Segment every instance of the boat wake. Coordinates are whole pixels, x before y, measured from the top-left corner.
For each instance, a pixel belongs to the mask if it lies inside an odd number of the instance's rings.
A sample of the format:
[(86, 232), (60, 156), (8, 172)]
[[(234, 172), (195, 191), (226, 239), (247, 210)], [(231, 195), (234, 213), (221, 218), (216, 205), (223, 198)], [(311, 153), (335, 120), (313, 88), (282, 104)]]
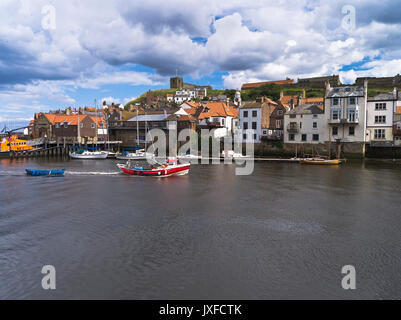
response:
[(96, 171), (92, 172), (76, 171), (66, 171), (65, 174), (68, 175), (121, 175), (121, 172), (117, 171), (109, 172)]
[[(92, 171), (94, 172), (86, 171), (67, 171), (66, 170), (65, 175), (78, 176), (83, 176), (88, 175), (86, 176), (99, 175), (121, 175), (121, 172), (117, 171), (107, 172), (108, 171), (101, 172), (103, 171)], [(24, 170), (18, 171), (5, 171), (0, 170), (0, 176), (6, 177), (9, 176), (26, 176), (26, 172)]]

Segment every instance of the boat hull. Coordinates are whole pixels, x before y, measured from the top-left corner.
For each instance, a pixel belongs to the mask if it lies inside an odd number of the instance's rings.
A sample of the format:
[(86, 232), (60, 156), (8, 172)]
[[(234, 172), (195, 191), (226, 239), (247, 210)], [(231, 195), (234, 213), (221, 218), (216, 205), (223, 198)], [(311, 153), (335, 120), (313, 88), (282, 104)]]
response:
[(27, 175), (34, 176), (63, 176), (65, 172), (65, 169), (49, 170), (30, 169), (26, 169), (26, 171)]
[(166, 177), (176, 175), (176, 176), (188, 174), (190, 169), (190, 164), (182, 164), (178, 165), (164, 168), (148, 170), (144, 169), (135, 168), (131, 169), (124, 166), (119, 167), (122, 171), (122, 172), (129, 175), (142, 176), (162, 177)]
[(107, 152), (101, 151), (103, 152), (85, 153), (81, 154), (75, 153), (69, 153), (69, 156), (73, 159), (90, 159), (94, 160), (101, 159), (105, 159), (108, 157), (109, 153)]
[(153, 159), (154, 156), (149, 154), (150, 155), (134, 155), (135, 154), (131, 155), (123, 156), (121, 155), (116, 157), (117, 160), (147, 160), (148, 158)]
[(299, 161), (302, 164), (320, 165), (337, 165), (341, 164), (341, 160), (337, 159), (331, 160), (319, 160), (307, 159), (303, 159)]

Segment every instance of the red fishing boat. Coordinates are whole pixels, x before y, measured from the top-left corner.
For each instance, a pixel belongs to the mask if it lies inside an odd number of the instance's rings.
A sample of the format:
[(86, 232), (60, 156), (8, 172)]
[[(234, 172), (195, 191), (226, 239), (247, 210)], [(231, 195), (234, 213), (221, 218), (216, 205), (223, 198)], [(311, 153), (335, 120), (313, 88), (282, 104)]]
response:
[(176, 175), (184, 175), (188, 173), (190, 169), (190, 163), (178, 164), (178, 162), (175, 158), (174, 160), (168, 160), (166, 164), (161, 164), (153, 165), (147, 168), (134, 165), (129, 161), (124, 165), (119, 164), (118, 166), (125, 174), (141, 176), (166, 177)]

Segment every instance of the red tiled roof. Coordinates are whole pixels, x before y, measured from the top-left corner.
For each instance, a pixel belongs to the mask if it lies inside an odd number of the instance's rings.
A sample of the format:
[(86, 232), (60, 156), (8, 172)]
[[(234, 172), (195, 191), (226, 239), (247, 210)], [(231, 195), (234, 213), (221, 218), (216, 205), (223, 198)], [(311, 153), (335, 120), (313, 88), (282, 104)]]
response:
[(324, 101), (324, 98), (302, 98), (300, 104), (309, 104), (322, 103), (323, 105)]
[(199, 119), (206, 119), (212, 117), (223, 117), (230, 116), (236, 118), (238, 114), (234, 107), (228, 106), (223, 102), (210, 102), (204, 107), (209, 109), (208, 113), (204, 111), (200, 114)]
[(396, 109), (396, 114), (401, 114), (401, 106), (397, 106)]
[(63, 123), (65, 122), (69, 124), (70, 125), (77, 125), (78, 123), (78, 116), (80, 121), (81, 121), (88, 116), (86, 115), (73, 115), (55, 114), (44, 114), (51, 124), (54, 125), (57, 123)]
[(295, 95), (293, 96), (283, 96), (280, 100), (281, 103), (284, 104), (289, 105), (291, 104), (291, 100), (293, 100), (293, 104), (296, 105), (300, 104), (299, 103), (300, 96), (299, 95)]

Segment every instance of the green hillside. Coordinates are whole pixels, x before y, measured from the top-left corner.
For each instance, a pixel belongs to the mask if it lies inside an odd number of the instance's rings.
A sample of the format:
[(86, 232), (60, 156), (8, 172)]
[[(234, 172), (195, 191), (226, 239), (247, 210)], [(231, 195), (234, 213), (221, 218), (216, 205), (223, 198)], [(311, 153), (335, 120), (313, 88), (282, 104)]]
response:
[[(283, 91), (284, 95), (301, 95), (303, 92), (303, 90), (299, 88), (290, 88), (287, 86), (283, 86), (275, 84), (267, 84), (260, 87), (249, 90), (242, 90), (241, 95), (242, 101), (249, 101), (254, 100), (258, 97), (262, 96), (266, 96), (270, 98), (275, 101), (279, 100), (280, 96), (280, 92)], [(208, 93), (209, 96), (213, 97), (221, 95), (225, 95), (231, 99), (234, 99), (235, 94), (236, 90), (231, 89), (219, 90), (210, 90), (209, 88)], [(306, 96), (308, 98), (320, 97), (324, 97), (325, 92), (325, 88), (305, 88)], [(368, 88), (368, 94), (370, 98), (380, 93), (386, 93), (392, 91), (387, 88)], [(174, 94), (178, 89), (160, 89), (151, 91), (156, 95), (165, 97), (169, 93)], [(125, 105), (125, 109), (128, 109), (129, 105), (142, 102), (146, 97), (146, 92), (140, 96), (136, 99), (129, 102)]]

